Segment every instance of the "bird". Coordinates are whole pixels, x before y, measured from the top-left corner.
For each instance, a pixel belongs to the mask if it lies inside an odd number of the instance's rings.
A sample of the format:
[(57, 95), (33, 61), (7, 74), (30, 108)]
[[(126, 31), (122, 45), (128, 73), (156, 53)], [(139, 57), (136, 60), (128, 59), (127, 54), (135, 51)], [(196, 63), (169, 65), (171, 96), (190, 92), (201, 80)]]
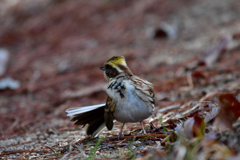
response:
[(67, 116), (71, 117), (71, 121), (73, 121), (75, 125), (84, 125), (89, 124), (86, 131), (87, 135), (91, 135), (93, 137), (97, 137), (106, 126), (108, 130), (112, 130), (114, 122), (117, 121), (123, 123), (123, 124), (118, 135), (118, 138), (122, 136), (122, 131), (125, 123), (132, 123), (141, 122), (142, 132), (146, 134), (143, 124), (143, 120), (148, 118), (153, 114), (155, 106), (155, 97), (153, 88), (153, 84), (144, 79), (134, 75), (127, 65), (126, 61), (124, 56), (114, 56), (106, 61), (103, 66), (100, 67), (108, 84), (106, 91), (108, 97), (107, 98), (106, 103), (89, 106), (71, 108), (66, 110)]

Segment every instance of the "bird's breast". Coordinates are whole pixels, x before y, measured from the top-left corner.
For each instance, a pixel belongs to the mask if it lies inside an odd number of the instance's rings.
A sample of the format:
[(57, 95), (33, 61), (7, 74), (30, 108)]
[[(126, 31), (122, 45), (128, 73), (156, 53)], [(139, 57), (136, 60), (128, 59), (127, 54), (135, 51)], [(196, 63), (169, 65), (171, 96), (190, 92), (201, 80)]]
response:
[(116, 102), (116, 107), (113, 114), (114, 118), (118, 121), (123, 123), (130, 122), (139, 122), (147, 118), (152, 114), (154, 106), (148, 99), (150, 98), (144, 94), (140, 93), (141, 91), (142, 90), (137, 90), (132, 82), (128, 80), (123, 80), (119, 81), (117, 80), (111, 83), (110, 83), (107, 89), (107, 93), (110, 98)]

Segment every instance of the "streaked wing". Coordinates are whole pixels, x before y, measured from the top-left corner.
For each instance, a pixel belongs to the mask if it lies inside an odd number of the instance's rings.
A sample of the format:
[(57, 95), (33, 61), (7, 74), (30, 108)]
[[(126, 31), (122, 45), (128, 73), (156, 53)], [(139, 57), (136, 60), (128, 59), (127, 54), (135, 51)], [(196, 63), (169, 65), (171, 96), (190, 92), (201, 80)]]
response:
[(136, 91), (137, 96), (143, 101), (146, 102), (151, 102), (154, 106), (155, 102), (155, 96), (153, 91), (153, 87), (152, 83), (149, 82), (137, 76), (133, 76), (131, 79), (134, 84)]
[(110, 130), (113, 128), (113, 119), (114, 121), (113, 113), (115, 109), (116, 105), (115, 101), (114, 101), (109, 97), (108, 96), (105, 108), (104, 115), (105, 124), (109, 131)]

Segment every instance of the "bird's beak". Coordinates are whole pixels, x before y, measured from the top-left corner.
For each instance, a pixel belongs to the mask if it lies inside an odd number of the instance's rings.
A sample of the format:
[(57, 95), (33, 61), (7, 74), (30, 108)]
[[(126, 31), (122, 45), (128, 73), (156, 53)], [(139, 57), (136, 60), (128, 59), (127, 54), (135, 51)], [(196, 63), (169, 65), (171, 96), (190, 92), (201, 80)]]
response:
[(102, 66), (99, 68), (104, 71), (106, 69), (104, 68), (106, 67)]

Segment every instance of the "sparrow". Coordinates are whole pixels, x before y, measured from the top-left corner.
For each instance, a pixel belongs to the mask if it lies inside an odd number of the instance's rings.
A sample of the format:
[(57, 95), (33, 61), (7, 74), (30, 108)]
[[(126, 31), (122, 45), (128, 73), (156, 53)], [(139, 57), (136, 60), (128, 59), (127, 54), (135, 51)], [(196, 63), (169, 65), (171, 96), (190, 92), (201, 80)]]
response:
[(82, 107), (71, 108), (66, 110), (68, 116), (70, 116), (75, 125), (84, 125), (88, 124), (87, 131), (87, 135), (91, 135), (92, 137), (96, 137), (106, 126), (108, 130), (112, 130), (115, 119), (123, 124), (117, 137), (122, 137), (122, 131), (125, 123), (131, 123), (140, 122), (141, 124), (143, 133), (147, 133), (146, 132), (143, 125), (143, 120), (151, 116), (154, 110), (155, 104), (155, 97), (153, 89), (153, 84), (133, 74), (131, 70), (127, 66), (125, 58), (122, 56), (114, 56), (107, 61), (100, 68), (103, 72), (104, 76), (108, 83), (108, 88), (107, 86), (106, 92), (108, 96), (106, 102), (107, 103), (95, 105)]

